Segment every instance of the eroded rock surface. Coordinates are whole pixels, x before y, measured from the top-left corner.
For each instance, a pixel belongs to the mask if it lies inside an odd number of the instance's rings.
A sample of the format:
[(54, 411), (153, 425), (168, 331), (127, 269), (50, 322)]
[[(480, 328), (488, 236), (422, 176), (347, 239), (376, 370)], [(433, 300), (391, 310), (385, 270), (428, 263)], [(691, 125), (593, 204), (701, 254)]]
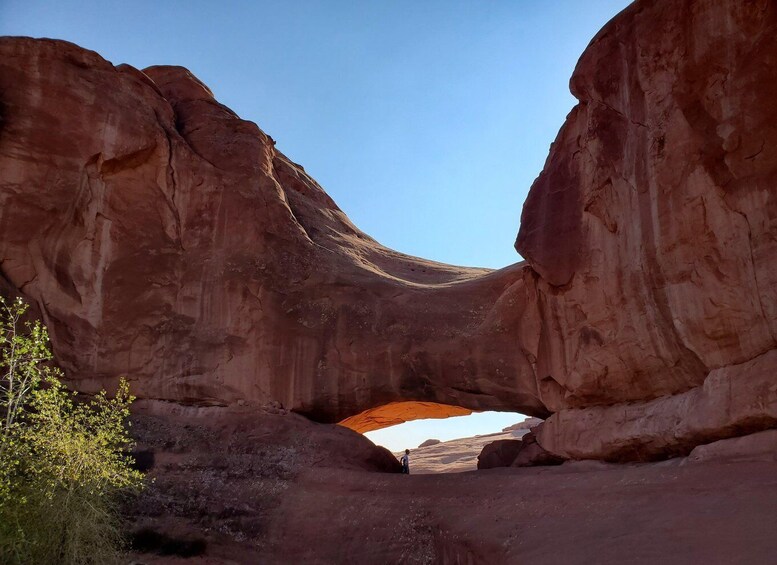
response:
[(528, 417), (522, 421), (507, 427), (503, 428), (502, 431), (505, 432), (516, 430), (529, 430), (543, 422), (541, 418)]
[(773, 350), (751, 361), (713, 370), (701, 386), (680, 394), (660, 398), (646, 402), (565, 410), (548, 419), (539, 430), (538, 441), (544, 448), (565, 458), (578, 459), (600, 458), (614, 461), (659, 459), (674, 455), (688, 454), (688, 447), (745, 434), (752, 430), (761, 430), (777, 426), (777, 385), (775, 381), (775, 367), (777, 363), (777, 351)]
[[(777, 396), (773, 382), (777, 328), (777, 101), (777, 5), (767, 0), (681, 2), (635, 2), (600, 31), (583, 54), (570, 83), (577, 99), (526, 202), (516, 246), (528, 261), (493, 272), (439, 264), (390, 251), (356, 229), (317, 183), (279, 151), (270, 137), (217, 102), (210, 90), (182, 67), (115, 67), (96, 54), (63, 42), (8, 37), (0, 41), (0, 270), (11, 286), (36, 302), (52, 334), (55, 354), (76, 386), (89, 392), (127, 375), (138, 397), (201, 405), (279, 405), (322, 421), (336, 422), (394, 402), (414, 401), (444, 404), (467, 410), (504, 409), (549, 418), (537, 437), (540, 447), (563, 457), (623, 460), (686, 454), (697, 444), (774, 427)], [(716, 383), (736, 385), (737, 395), (726, 395)]]
[(772, 429), (744, 436), (721, 440), (708, 444), (700, 445), (693, 449), (682, 464), (689, 464), (711, 462), (722, 462), (763, 461), (777, 461), (777, 430)]
[(515, 459), (524, 444), (521, 440), (507, 439), (503, 439), (490, 442), (484, 446), (477, 458), (477, 469), (489, 469), (499, 467), (509, 467)]
[(39, 305), (51, 333), (56, 357), (76, 387), (88, 391), (112, 385), (120, 375), (127, 375), (138, 397), (201, 405), (264, 404), (275, 402), (319, 420), (333, 422), (394, 401), (416, 400), (449, 405), (460, 414), (472, 409), (506, 409), (519, 404), (527, 412), (546, 415), (528, 353), (516, 345), (516, 335), (535, 333), (539, 323), (530, 270), (521, 264), (496, 272), (445, 265), (395, 253), (356, 229), (318, 184), (274, 147), (274, 142), (254, 124), (241, 119), (215, 100), (209, 89), (181, 67), (152, 67), (142, 72), (126, 65), (115, 67), (95, 53), (61, 41), (3, 38), (0, 42), (0, 86), (2, 110), (0, 133), (0, 254), (2, 272), (12, 285)]
[(418, 446), (420, 448), (432, 446), (441, 443), (441, 441), (437, 439), (428, 439), (424, 441)]
[(363, 436), (341, 426), (313, 423), (301, 416), (279, 409), (258, 411), (249, 407), (186, 407), (158, 401), (139, 401), (134, 408), (132, 431), (138, 442), (136, 452), (143, 454), (144, 470), (150, 479), (138, 497), (131, 500), (126, 510), (131, 519), (133, 547), (142, 553), (184, 557), (219, 554), (218, 546), (224, 543), (231, 545), (229, 558), (241, 563), (251, 563), (267, 552), (267, 536), (274, 514), (288, 492), (305, 473), (334, 469), (338, 472), (370, 471), (400, 473), (400, 463), (387, 449), (376, 446)]
[(393, 402), (371, 409), (366, 410), (353, 416), (346, 418), (338, 423), (357, 432), (363, 433), (399, 424), (408, 421), (427, 418), (440, 419), (451, 417), (469, 415), (473, 411), (461, 407), (429, 402), (407, 401), (403, 402)]
[[(516, 246), (540, 276), (537, 282), (543, 330), (536, 371), (557, 394), (557, 402), (546, 402), (554, 412), (537, 439), (546, 449), (577, 457), (639, 458), (653, 454), (687, 453), (694, 444), (775, 426), (774, 355), (777, 313), (777, 103), (771, 93), (777, 77), (777, 5), (768, 1), (740, 2), (719, 0), (703, 2), (636, 2), (607, 25), (583, 53), (570, 84), (579, 103), (569, 115), (526, 202)], [(736, 386), (736, 394), (716, 389), (723, 380)]]

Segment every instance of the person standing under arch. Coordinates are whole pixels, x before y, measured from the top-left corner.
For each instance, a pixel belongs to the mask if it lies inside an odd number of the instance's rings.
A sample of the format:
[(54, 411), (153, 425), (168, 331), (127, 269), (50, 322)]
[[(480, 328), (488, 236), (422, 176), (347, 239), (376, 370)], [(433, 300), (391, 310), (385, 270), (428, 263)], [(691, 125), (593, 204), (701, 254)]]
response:
[(410, 453), (409, 449), (406, 449), (404, 455), (400, 458), (400, 462), (402, 466), (402, 473), (405, 474), (409, 474), (409, 453)]

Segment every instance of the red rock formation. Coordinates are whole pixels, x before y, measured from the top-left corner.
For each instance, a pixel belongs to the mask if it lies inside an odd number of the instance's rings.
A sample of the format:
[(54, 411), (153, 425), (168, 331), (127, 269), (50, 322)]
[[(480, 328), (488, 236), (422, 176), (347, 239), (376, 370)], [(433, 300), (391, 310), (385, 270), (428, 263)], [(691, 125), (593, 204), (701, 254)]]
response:
[(343, 419), (339, 424), (361, 433), (395, 425), (416, 419), (431, 418), (440, 419), (471, 414), (471, 410), (456, 406), (452, 406), (429, 402), (421, 402), (410, 401), (406, 402), (393, 402), (373, 409), (369, 409), (356, 415)]
[[(606, 564), (769, 563), (777, 552), (772, 517), (777, 506), (776, 463), (616, 465), (581, 461), (542, 469), (497, 469), (486, 472), (419, 475), (414, 464), (412, 475), (364, 473), (347, 454), (366, 455), (369, 441), (344, 428), (310, 423), (293, 414), (263, 414), (244, 407), (171, 407), (171, 403), (145, 403), (134, 417), (134, 430), (146, 449), (154, 449), (157, 458), (151, 473), (156, 479), (134, 504), (136, 532), (144, 533), (143, 555), (133, 555), (131, 561), (149, 564), (194, 563), (485, 563), (498, 565), (520, 563)], [(185, 561), (174, 553), (191, 555), (197, 547), (203, 554)]]
[[(471, 410), (507, 409), (550, 418), (537, 436), (540, 446), (563, 457), (623, 459), (663, 457), (690, 451), (696, 444), (774, 426), (777, 396), (773, 391), (777, 326), (777, 142), (777, 108), (772, 91), (777, 79), (777, 6), (767, 0), (636, 2), (607, 25), (583, 54), (570, 84), (579, 104), (571, 111), (527, 200), (516, 246), (528, 261), (494, 272), (443, 265), (391, 252), (357, 230), (317, 184), (278, 150), (267, 135), (217, 102), (210, 91), (184, 68), (114, 66), (93, 53), (62, 42), (9, 38), (0, 40), (0, 199), (0, 269), (10, 283), (37, 303), (52, 334), (55, 353), (77, 387), (92, 391), (128, 374), (139, 397), (197, 404), (280, 404), (321, 421), (337, 421), (397, 401), (433, 402)], [(724, 394), (726, 382), (736, 387), (738, 397)]]
[(204, 405), (277, 403), (322, 421), (336, 421), (391, 402), (412, 400), (450, 405), (449, 412), (522, 406), (526, 412), (546, 415), (527, 352), (515, 345), (516, 334), (534, 334), (538, 325), (531, 275), (520, 265), (497, 272), (448, 266), (403, 255), (385, 248), (356, 229), (319, 186), (275, 148), (270, 137), (217, 102), (205, 86), (182, 67), (154, 67), (142, 72), (125, 65), (115, 67), (94, 53), (60, 41), (7, 38), (0, 40), (0, 89), (4, 116), (0, 133), (0, 194), (4, 202), (0, 219), (0, 256), (3, 275), (39, 305), (51, 332), (55, 354), (75, 386), (88, 391), (113, 384), (118, 376), (127, 374), (138, 397)]
[(540, 425), (522, 437), (520, 450), (510, 464), (513, 467), (521, 467), (544, 466), (557, 465), (561, 464), (565, 461), (566, 457), (559, 455), (548, 450), (538, 443), (537, 438), (537, 434), (543, 425)]
[[(745, 3), (719, 0), (712, 2), (638, 2), (602, 29), (582, 56), (570, 84), (580, 102), (570, 114), (525, 205), (516, 246), (541, 276), (538, 285), (547, 345), (537, 361), (559, 392), (558, 408), (644, 399), (680, 392), (701, 384), (710, 370), (750, 360), (775, 347), (777, 295), (773, 290), (777, 206), (773, 188), (777, 167), (777, 151), (770, 140), (777, 111), (777, 104), (769, 93), (777, 80), (777, 69), (754, 61), (777, 56), (776, 7), (767, 1)], [(559, 215), (545, 214), (549, 206), (563, 210)]]
[(491, 442), (484, 446), (477, 458), (477, 469), (489, 469), (499, 467), (509, 467), (520, 451), (523, 445), (522, 440), (515, 440), (505, 439)]
[[(547, 406), (555, 412), (538, 437), (545, 448), (571, 457), (636, 457), (686, 453), (695, 443), (773, 426), (777, 395), (773, 392), (777, 319), (777, 130), (777, 104), (771, 92), (777, 80), (777, 5), (770, 1), (739, 2), (720, 0), (705, 2), (637, 2), (608, 24), (589, 44), (570, 82), (579, 102), (566, 121), (524, 208), (517, 247), (540, 275), (537, 284), (543, 329), (537, 371), (558, 394)], [(725, 391), (727, 381), (736, 387), (736, 394)]]
[(428, 439), (419, 444), (418, 448), (420, 448), (432, 446), (441, 443), (441, 441), (437, 439)]
[(543, 420), (539, 418), (529, 417), (522, 421), (502, 429), (503, 432), (518, 430), (529, 430), (542, 423), (543, 423)]
[(721, 440), (708, 444), (700, 445), (693, 449), (687, 458), (683, 460), (681, 464), (694, 464), (712, 461), (717, 462), (723, 461), (727, 462), (758, 461), (772, 462), (777, 460), (777, 430), (773, 429), (761, 432), (734, 438)]

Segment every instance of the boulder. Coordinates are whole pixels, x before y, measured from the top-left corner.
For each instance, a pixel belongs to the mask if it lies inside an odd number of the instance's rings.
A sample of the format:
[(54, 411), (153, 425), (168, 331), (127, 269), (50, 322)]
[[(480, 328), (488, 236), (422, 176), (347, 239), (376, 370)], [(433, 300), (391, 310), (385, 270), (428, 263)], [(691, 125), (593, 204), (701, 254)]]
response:
[(427, 447), (441, 443), (440, 440), (436, 439), (428, 439), (421, 443), (418, 447), (419, 448)]
[(499, 467), (509, 467), (518, 454), (521, 449), (523, 444), (522, 440), (496, 440), (484, 446), (477, 459), (477, 469), (489, 469)]
[[(510, 466), (515, 467), (549, 466), (554, 465), (559, 465), (565, 462), (566, 458), (546, 450), (537, 442), (536, 431), (532, 431), (522, 437), (522, 446), (519, 452), (513, 460)], [(538, 427), (533, 429), (538, 431)]]
[(777, 460), (777, 429), (766, 431), (729, 439), (721, 440), (695, 447), (683, 462), (685, 464), (712, 462), (757, 461), (768, 461), (772, 462)]
[(529, 417), (520, 422), (504, 428), (501, 430), (504, 432), (522, 430), (529, 430), (534, 427), (542, 423), (543, 421), (542, 419), (538, 418)]
[(731, 437), (753, 433), (777, 426), (777, 385), (774, 380), (777, 352), (773, 350), (751, 361), (713, 370), (702, 385), (686, 392), (649, 401), (564, 410), (548, 418), (537, 433), (537, 438), (542, 447), (551, 452), (568, 459), (603, 459), (615, 462), (663, 459), (667, 457), (686, 455), (696, 446)]

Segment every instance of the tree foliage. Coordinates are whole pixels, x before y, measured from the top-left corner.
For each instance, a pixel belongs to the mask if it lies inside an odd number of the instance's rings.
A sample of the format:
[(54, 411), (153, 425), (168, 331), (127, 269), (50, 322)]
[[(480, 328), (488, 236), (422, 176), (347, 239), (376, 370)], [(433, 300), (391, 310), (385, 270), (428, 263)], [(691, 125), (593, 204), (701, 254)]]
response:
[(130, 404), (133, 400), (127, 382), (122, 380), (115, 396), (109, 399), (104, 391), (85, 402), (63, 387), (60, 370), (53, 366), (47, 331), (40, 322), (23, 321), (27, 307), (20, 299), (10, 302), (0, 299), (0, 525), (0, 563), (83, 564), (111, 563), (119, 560), (123, 543), (120, 515), (118, 509), (121, 494), (141, 487), (142, 475), (133, 469), (127, 451), (132, 443), (127, 429)]

